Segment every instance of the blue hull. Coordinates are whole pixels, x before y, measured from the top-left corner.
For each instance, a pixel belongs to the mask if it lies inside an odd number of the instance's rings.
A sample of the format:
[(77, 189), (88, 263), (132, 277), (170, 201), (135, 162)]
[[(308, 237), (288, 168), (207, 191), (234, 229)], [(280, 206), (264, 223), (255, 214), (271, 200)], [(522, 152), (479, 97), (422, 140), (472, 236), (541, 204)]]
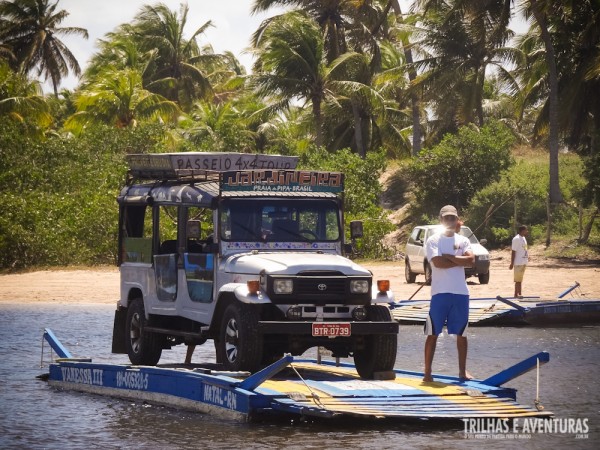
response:
[(58, 389), (77, 391), (157, 404), (209, 414), (228, 419), (245, 422), (261, 420), (273, 420), (291, 416), (333, 419), (344, 418), (408, 420), (413, 419), (458, 420), (468, 418), (495, 418), (548, 417), (552, 413), (516, 403), (516, 390), (501, 385), (549, 360), (549, 354), (542, 352), (485, 380), (461, 380), (455, 377), (434, 376), (434, 382), (422, 382), (423, 373), (398, 370), (381, 374), (382, 379), (370, 380), (361, 379), (352, 364), (325, 362), (318, 364), (311, 360), (297, 360), (289, 355), (254, 374), (227, 372), (197, 366), (181, 365), (166, 367), (96, 364), (88, 360), (76, 360), (67, 356), (52, 334), (44, 334), (61, 358), (49, 366), (48, 383)]

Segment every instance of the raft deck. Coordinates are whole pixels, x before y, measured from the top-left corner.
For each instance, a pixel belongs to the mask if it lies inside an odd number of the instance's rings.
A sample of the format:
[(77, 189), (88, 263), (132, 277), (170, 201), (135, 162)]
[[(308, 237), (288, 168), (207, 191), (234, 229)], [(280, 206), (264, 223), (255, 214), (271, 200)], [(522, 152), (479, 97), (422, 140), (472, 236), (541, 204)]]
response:
[[(497, 297), (493, 298), (476, 298), (470, 300), (469, 311), (469, 326), (561, 326), (600, 323), (600, 300), (565, 300), (561, 299), (543, 300), (538, 297), (529, 297), (521, 299)], [(429, 300), (395, 302), (390, 305), (391, 315), (397, 322), (405, 324), (424, 324), (429, 314)]]
[(227, 372), (204, 367), (179, 365), (167, 367), (97, 364), (87, 360), (74, 360), (50, 331), (46, 329), (45, 338), (62, 358), (49, 365), (48, 383), (56, 388), (142, 401), (211, 414), (244, 422), (293, 416), (331, 419), (346, 418), (407, 420), (412, 419), (441, 419), (545, 417), (553, 414), (516, 403), (516, 390), (501, 385), (549, 360), (548, 352), (539, 353), (485, 380), (461, 380), (456, 377), (435, 375), (433, 382), (422, 382), (423, 373), (399, 370), (383, 373), (385, 380), (366, 380), (359, 377), (353, 365), (328, 361), (318, 364), (314, 361), (287, 356), (255, 374), (240, 372)]

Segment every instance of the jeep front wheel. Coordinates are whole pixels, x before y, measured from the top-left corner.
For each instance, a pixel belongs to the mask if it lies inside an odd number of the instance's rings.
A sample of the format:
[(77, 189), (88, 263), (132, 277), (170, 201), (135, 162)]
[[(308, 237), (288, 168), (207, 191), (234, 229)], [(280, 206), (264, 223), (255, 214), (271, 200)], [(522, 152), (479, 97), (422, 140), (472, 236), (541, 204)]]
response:
[(156, 365), (160, 359), (162, 351), (162, 347), (159, 337), (154, 334), (144, 331), (147, 324), (143, 302), (142, 298), (136, 298), (130, 302), (127, 313), (126, 326), (126, 347), (129, 358), (132, 364), (137, 365)]
[(488, 284), (489, 282), (490, 276), (490, 272), (486, 272), (488, 273), (478, 275), (479, 283), (482, 284)]
[(218, 342), (217, 355), (218, 361), (222, 363), (227, 370), (238, 371), (247, 371), (254, 372), (259, 368), (262, 358), (262, 340), (257, 328), (258, 328), (259, 315), (257, 309), (251, 306), (239, 303), (232, 303), (226, 308), (222, 319)]
[[(387, 334), (383, 335), (373, 335), (365, 336), (364, 341), (364, 347), (354, 350), (354, 360), (357, 372), (362, 378), (373, 379), (375, 372), (385, 372), (393, 370), (396, 359), (397, 347), (397, 334)], [(367, 307), (367, 320), (378, 322), (390, 322), (393, 320), (389, 309), (383, 305), (371, 305)]]
[(411, 271), (411, 269), (408, 257), (406, 257), (405, 260), (405, 277), (406, 281), (408, 284), (415, 283), (417, 274)]
[(425, 284), (427, 285), (431, 285), (432, 274), (432, 270), (430, 265), (429, 263), (425, 263), (424, 268), (425, 280)]

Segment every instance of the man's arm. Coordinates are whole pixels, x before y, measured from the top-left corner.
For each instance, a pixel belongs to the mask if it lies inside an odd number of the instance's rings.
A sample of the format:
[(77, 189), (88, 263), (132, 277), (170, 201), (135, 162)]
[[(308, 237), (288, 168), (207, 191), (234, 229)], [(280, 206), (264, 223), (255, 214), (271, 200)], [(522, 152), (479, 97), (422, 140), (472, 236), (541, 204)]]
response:
[(467, 251), (461, 256), (457, 256), (450, 254), (444, 254), (439, 258), (443, 258), (451, 264), (449, 266), (443, 267), (436, 265), (436, 267), (442, 268), (455, 267), (453, 266), (472, 267), (475, 261), (475, 256), (471, 251)]
[(514, 261), (516, 256), (516, 252), (517, 251), (513, 250), (511, 252), (511, 260), (509, 268), (509, 270), (512, 270), (514, 265)]
[(436, 256), (431, 259), (431, 263), (437, 268), (446, 269), (444, 268), (449, 268), (457, 266), (454, 262), (449, 259), (444, 255), (440, 256)]

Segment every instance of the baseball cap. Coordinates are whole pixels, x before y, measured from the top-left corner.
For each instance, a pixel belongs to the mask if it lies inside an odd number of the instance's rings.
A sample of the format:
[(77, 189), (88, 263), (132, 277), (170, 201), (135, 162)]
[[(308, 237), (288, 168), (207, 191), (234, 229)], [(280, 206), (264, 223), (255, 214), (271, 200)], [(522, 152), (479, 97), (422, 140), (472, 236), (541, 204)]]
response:
[(457, 211), (455, 207), (451, 205), (447, 205), (443, 207), (442, 207), (440, 211), (440, 217), (448, 216), (449, 215), (453, 215), (458, 217), (458, 215)]

